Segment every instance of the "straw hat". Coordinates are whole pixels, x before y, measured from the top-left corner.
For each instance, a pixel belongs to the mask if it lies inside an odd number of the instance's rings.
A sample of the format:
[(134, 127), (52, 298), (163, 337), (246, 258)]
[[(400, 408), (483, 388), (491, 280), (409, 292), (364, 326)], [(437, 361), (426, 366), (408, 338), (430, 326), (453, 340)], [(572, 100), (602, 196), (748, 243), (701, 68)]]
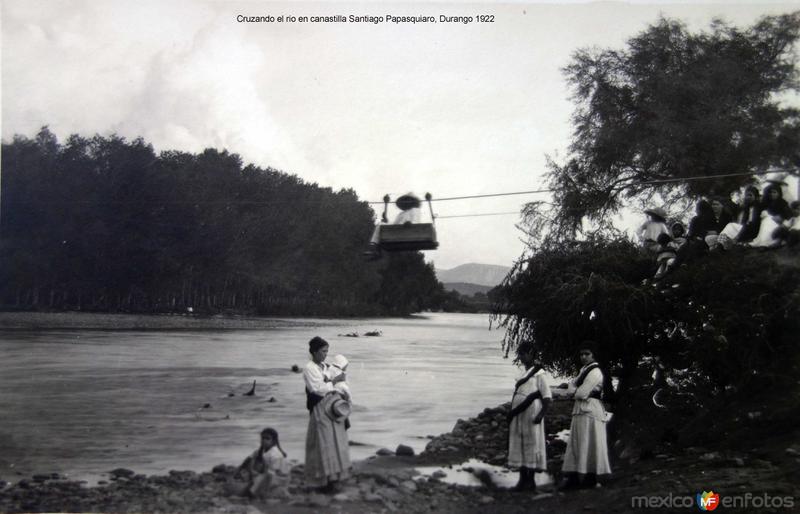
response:
[(325, 398), (330, 398), (325, 407), (326, 414), (334, 421), (341, 421), (350, 416), (352, 409), (350, 403), (337, 394), (332, 394)]
[(766, 182), (776, 184), (782, 186), (787, 186), (786, 179), (788, 175), (786, 172), (772, 172), (765, 175), (764, 179)]
[(408, 193), (401, 196), (395, 202), (398, 208), (403, 211), (408, 210), (414, 208), (418, 208), (421, 206), (421, 202), (419, 198), (412, 193)]
[(654, 217), (660, 218), (664, 222), (667, 218), (667, 214), (666, 212), (663, 208), (657, 207), (656, 208), (652, 208), (645, 210), (645, 214), (648, 214)]

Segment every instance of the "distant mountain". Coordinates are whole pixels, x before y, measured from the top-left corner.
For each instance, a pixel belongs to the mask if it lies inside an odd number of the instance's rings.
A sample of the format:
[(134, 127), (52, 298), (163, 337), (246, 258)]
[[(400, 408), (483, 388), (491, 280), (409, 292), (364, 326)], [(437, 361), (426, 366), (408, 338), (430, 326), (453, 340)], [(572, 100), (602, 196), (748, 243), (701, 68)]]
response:
[(511, 268), (506, 266), (472, 263), (467, 263), (448, 270), (436, 269), (437, 278), (444, 283), (466, 283), (492, 287), (496, 286), (501, 282)]
[(491, 287), (472, 283), (452, 282), (443, 282), (445, 290), (456, 290), (459, 294), (467, 296), (472, 296), (476, 293), (486, 293), (493, 288)]

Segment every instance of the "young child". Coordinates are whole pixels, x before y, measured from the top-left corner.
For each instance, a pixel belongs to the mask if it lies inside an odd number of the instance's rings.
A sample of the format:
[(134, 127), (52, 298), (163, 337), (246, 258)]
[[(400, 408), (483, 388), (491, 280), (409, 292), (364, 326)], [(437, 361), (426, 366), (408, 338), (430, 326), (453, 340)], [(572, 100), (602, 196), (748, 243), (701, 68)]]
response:
[[(340, 354), (335, 355), (331, 361), (330, 378), (332, 379), (339, 375), (344, 374), (349, 364), (349, 362), (346, 357)], [(334, 389), (342, 395), (345, 400), (351, 401), (351, 392), (349, 386), (344, 380), (334, 385)]]
[[(344, 374), (349, 364), (349, 362), (346, 357), (341, 354), (338, 354), (331, 359), (329, 374), (331, 379), (335, 378), (336, 376)], [(352, 403), (352, 396), (349, 386), (346, 381), (342, 381), (335, 384), (334, 388), (347, 402)], [(352, 426), (348, 416), (345, 420), (345, 429), (348, 430)]]
[(244, 460), (237, 470), (237, 474), (244, 473), (248, 475), (247, 484), (238, 494), (251, 497), (280, 496), (288, 496), (289, 472), (289, 466), (285, 460), (286, 454), (280, 446), (277, 430), (270, 428), (265, 428), (261, 433), (261, 442), (260, 447)]

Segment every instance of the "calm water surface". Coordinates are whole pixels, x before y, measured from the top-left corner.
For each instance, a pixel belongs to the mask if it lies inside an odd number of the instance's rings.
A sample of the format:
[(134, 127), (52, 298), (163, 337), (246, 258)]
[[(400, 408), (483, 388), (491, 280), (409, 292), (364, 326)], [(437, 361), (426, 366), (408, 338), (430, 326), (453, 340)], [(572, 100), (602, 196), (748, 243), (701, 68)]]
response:
[[(362, 445), (350, 448), (353, 459), (365, 458), (383, 446), (393, 449), (402, 442), (421, 452), (429, 436), (451, 430), (456, 420), (476, 415), (484, 408), (508, 401), (518, 369), (501, 352), (502, 330), (489, 330), (488, 315), (428, 314), (406, 319), (334, 320), (301, 320), (297, 327), (260, 330), (183, 331), (0, 331), (0, 479), (19, 470), (30, 472), (62, 472), (73, 478), (95, 480), (114, 467), (126, 467), (145, 474), (163, 473), (170, 469), (208, 470), (217, 463), (237, 464), (257, 446), (259, 430), (269, 425), (277, 429), (289, 458), (302, 462), (308, 418), (302, 376), (289, 370), (294, 363), (302, 368), (308, 360), (307, 341), (316, 334), (331, 342), (330, 357), (340, 352), (349, 358), (348, 380), (355, 401), (350, 439)], [(338, 334), (379, 329), (382, 337), (343, 337)], [(243, 396), (255, 379), (256, 396)]]

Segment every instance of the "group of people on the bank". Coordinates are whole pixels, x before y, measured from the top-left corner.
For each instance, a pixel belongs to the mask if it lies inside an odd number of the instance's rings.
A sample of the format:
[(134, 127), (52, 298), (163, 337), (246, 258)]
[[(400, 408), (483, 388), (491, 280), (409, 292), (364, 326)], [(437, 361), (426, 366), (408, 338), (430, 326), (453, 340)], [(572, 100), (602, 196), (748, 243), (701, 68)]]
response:
[[(563, 482), (559, 485), (562, 490), (596, 487), (598, 475), (605, 475), (611, 473), (606, 435), (606, 425), (611, 415), (606, 412), (602, 399), (604, 384), (604, 376), (594, 357), (593, 343), (586, 340), (579, 350), (579, 356), (582, 366), (578, 375), (567, 387), (574, 400), (570, 433), (562, 465)], [(519, 480), (514, 490), (536, 492), (535, 472), (547, 471), (547, 463), (544, 419), (552, 401), (552, 393), (545, 379), (543, 370), (537, 363), (533, 352), (524, 350), (519, 353), (519, 359), (526, 369), (524, 375), (516, 382), (509, 414), (508, 467), (519, 468)]]
[(755, 186), (747, 186), (741, 196), (741, 203), (732, 202), (729, 197), (715, 196), (700, 199), (697, 203), (695, 215), (691, 219), (687, 230), (681, 221), (673, 220), (668, 226), (668, 214), (660, 207), (645, 210), (647, 220), (636, 230), (641, 245), (655, 256), (656, 264), (655, 279), (659, 279), (682, 264), (697, 258), (710, 251), (725, 251), (737, 246), (766, 249), (797, 245), (800, 241), (800, 201), (786, 202), (783, 189), (787, 184), (781, 180), (768, 180), (761, 191)]
[[(352, 468), (349, 452), (348, 433), (352, 396), (346, 380), (347, 359), (339, 354), (326, 363), (330, 345), (319, 336), (309, 340), (310, 359), (303, 371), (309, 420), (305, 448), (305, 480), (307, 485), (325, 493), (340, 492), (340, 483), (350, 477)], [(576, 379), (572, 380), (568, 389), (574, 397), (570, 435), (562, 467), (564, 478), (563, 489), (596, 486), (597, 476), (610, 473), (605, 427), (609, 417), (602, 402), (604, 376), (594, 358), (594, 351), (590, 342), (586, 342), (578, 353), (582, 367)], [(508, 467), (519, 470), (520, 479), (514, 490), (536, 492), (535, 473), (547, 470), (547, 458), (544, 419), (553, 398), (542, 369), (537, 363), (533, 352), (521, 351), (518, 357), (526, 369), (515, 385), (508, 420)], [(288, 496), (289, 467), (276, 430), (268, 428), (262, 431), (260, 447), (246, 458), (237, 471), (238, 482), (232, 493), (251, 497)]]

